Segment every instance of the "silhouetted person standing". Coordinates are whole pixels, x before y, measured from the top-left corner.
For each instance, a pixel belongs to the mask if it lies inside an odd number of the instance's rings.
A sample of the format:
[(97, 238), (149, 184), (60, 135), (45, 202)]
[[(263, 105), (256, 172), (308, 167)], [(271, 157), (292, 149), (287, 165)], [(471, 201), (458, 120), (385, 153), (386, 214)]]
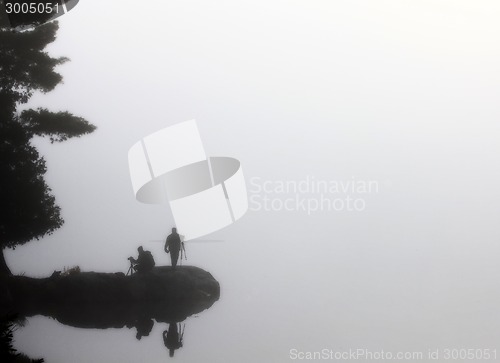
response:
[(135, 259), (131, 257), (129, 257), (129, 259), (133, 265), (134, 270), (138, 272), (146, 272), (151, 271), (155, 264), (155, 262), (152, 255), (150, 251), (145, 251), (141, 245), (138, 249), (139, 254), (137, 259)]
[(168, 330), (163, 331), (163, 339), (165, 347), (169, 350), (169, 356), (173, 358), (175, 350), (181, 348), (183, 345), (182, 341), (183, 339), (183, 332), (179, 337), (179, 331), (177, 323), (170, 323)]
[(172, 228), (172, 233), (167, 237), (166, 241), (165, 248), (164, 247), (166, 253), (170, 253), (172, 265), (174, 269), (176, 267), (179, 255), (179, 252), (181, 248), (181, 241), (180, 236), (177, 232), (177, 231), (176, 227)]

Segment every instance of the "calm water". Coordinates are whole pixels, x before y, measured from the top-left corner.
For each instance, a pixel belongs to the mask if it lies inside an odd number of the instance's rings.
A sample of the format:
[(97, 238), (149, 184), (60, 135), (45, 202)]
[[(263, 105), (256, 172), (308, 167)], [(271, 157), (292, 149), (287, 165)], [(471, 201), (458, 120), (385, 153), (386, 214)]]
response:
[[(363, 232), (356, 228), (356, 217), (339, 217), (340, 223), (325, 227), (325, 216), (299, 220), (302, 216), (290, 216), (288, 221), (272, 215), (260, 216), (254, 214), (246, 217), (249, 224), (265, 225), (266, 220), (275, 226), (263, 235), (259, 230), (232, 241), (226, 238), (224, 243), (188, 245), (189, 264), (197, 265), (212, 273), (221, 285), (221, 298), (209, 309), (187, 319), (185, 323), (184, 346), (175, 352), (174, 362), (289, 362), (291, 348), (298, 351), (366, 349), (371, 351), (420, 352), (427, 354), (429, 350), (456, 348), (497, 349), (500, 336), (499, 296), (497, 279), (499, 268), (494, 256), (488, 253), (488, 242), (478, 242), (474, 245), (461, 244), (458, 248), (464, 253), (451, 252), (445, 242), (423, 240), (401, 243), (402, 236), (388, 236), (385, 240), (375, 239), (369, 241), (358, 237), (367, 233), (380, 234), (380, 223), (366, 224)], [(26, 326), (15, 332), (16, 346), (31, 357), (44, 357), (48, 363), (129, 362), (161, 362), (170, 360), (161, 335), (168, 327), (166, 323), (156, 323), (149, 335), (137, 341), (135, 329), (81, 329), (65, 326), (47, 317), (36, 316), (28, 319)], [(160, 264), (162, 245), (150, 245)], [(335, 240), (328, 236), (349, 233), (351, 238)]]

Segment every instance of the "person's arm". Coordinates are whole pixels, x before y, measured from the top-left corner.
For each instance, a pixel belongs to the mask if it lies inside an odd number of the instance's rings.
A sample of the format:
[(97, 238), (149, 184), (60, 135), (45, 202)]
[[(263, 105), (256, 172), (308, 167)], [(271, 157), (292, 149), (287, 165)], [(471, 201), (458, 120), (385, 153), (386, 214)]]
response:
[(168, 237), (167, 237), (164, 249), (166, 253), (169, 253), (169, 241)]

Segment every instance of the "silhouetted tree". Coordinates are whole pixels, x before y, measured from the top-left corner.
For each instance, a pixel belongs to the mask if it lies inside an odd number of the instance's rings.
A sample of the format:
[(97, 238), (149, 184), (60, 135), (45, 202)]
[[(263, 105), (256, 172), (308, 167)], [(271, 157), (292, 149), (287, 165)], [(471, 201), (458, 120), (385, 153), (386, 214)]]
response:
[(28, 102), (34, 92), (49, 92), (62, 82), (62, 76), (54, 70), (57, 66), (69, 60), (65, 57), (53, 58), (45, 50), (46, 46), (54, 41), (58, 27), (57, 22), (51, 22), (28, 31), (16, 31), (0, 27), (0, 208), (0, 274), (11, 274), (2, 253), (6, 247), (12, 248), (51, 233), (63, 225), (63, 220), (60, 215), (60, 209), (56, 204), (55, 199), (44, 179), (46, 168), (45, 161), (30, 142), (33, 136), (48, 136), (52, 142), (60, 142), (69, 138), (93, 132), (95, 127), (84, 119), (67, 112), (52, 112), (44, 108), (30, 109), (18, 113), (18, 107)]
[(13, 343), (14, 325), (13, 320), (16, 316), (0, 316), (0, 357), (2, 362), (12, 362), (18, 354), (16, 349), (14, 348)]
[(3, 363), (19, 363), (23, 362), (28, 363), (43, 363), (45, 359), (31, 359), (22, 353), (20, 353), (14, 348), (13, 344), (14, 332), (16, 328), (16, 323), (17, 315), (5, 315), (0, 317), (0, 361)]

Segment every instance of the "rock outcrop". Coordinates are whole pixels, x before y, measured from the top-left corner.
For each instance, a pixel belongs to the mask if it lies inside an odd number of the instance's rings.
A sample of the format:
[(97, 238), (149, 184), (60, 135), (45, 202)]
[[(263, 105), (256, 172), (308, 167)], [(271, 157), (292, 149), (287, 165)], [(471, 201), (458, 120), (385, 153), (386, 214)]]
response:
[(9, 310), (23, 316), (43, 315), (50, 316), (67, 325), (86, 328), (95, 328), (122, 327), (126, 325), (135, 325), (135, 322), (147, 319), (154, 319), (158, 322), (176, 322), (209, 308), (219, 298), (220, 290), (219, 284), (210, 273), (194, 266), (178, 266), (175, 270), (168, 266), (154, 268), (151, 272), (126, 276), (122, 273), (83, 272), (67, 276), (60, 276), (38, 279), (21, 276), (10, 277), (6, 282), (9, 295)]

